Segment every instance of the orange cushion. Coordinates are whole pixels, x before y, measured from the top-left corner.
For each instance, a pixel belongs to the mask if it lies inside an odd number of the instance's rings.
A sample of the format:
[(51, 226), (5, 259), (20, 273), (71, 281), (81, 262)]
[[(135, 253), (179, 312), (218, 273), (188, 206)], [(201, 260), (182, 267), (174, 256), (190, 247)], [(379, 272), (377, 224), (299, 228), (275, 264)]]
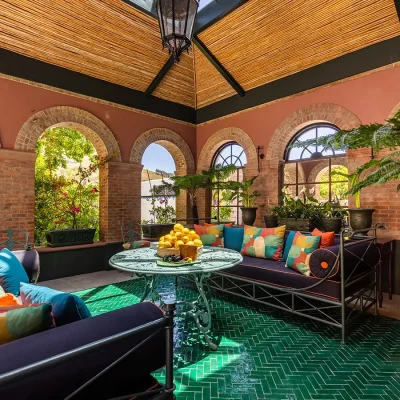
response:
[(320, 236), (321, 238), (320, 244), (320, 248), (326, 248), (330, 247), (334, 245), (335, 237), (335, 233), (333, 232), (322, 232), (316, 228), (315, 228), (312, 233), (312, 236)]
[[(204, 225), (205, 226), (215, 226), (219, 224), (210, 224), (205, 222)], [(232, 227), (233, 225), (233, 223), (228, 223), (224, 224), (226, 227)]]
[(23, 307), (21, 302), (17, 297), (10, 293), (6, 293), (1, 295), (0, 296), (0, 312), (2, 312), (10, 310), (15, 308), (19, 308)]

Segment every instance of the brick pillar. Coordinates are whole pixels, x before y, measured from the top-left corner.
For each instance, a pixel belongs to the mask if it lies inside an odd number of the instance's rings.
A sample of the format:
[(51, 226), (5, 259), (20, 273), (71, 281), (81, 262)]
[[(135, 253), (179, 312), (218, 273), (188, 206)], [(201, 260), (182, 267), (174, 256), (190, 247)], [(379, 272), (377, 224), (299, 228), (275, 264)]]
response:
[[(400, 240), (400, 194), (397, 190), (398, 181), (392, 181), (382, 185), (377, 185), (363, 188), (361, 192), (361, 208), (371, 208), (375, 209), (373, 216), (373, 224), (379, 222), (386, 223), (388, 229), (378, 232), (378, 237), (392, 237)], [(371, 160), (371, 149), (363, 149), (351, 150), (347, 152), (347, 164), (349, 173), (354, 172), (355, 168)], [(388, 150), (381, 151), (377, 158), (381, 158), (392, 152)], [(352, 196), (349, 196), (349, 207), (354, 207), (354, 201)]]
[(0, 218), (0, 223), (1, 229), (6, 229), (10, 228), (17, 229), (21, 229), (29, 232), (29, 242), (33, 244), (34, 238), (34, 210), (35, 194), (34, 183), (35, 169), (36, 153), (32, 152), (16, 151), (12, 150), (0, 149), (0, 180), (2, 189), (0, 196), (1, 209)]
[(141, 176), (142, 166), (140, 163), (110, 162), (101, 168), (100, 175), (100, 240), (108, 242), (118, 242), (122, 240), (120, 228), (122, 223), (132, 221), (136, 223), (140, 223), (141, 215)]

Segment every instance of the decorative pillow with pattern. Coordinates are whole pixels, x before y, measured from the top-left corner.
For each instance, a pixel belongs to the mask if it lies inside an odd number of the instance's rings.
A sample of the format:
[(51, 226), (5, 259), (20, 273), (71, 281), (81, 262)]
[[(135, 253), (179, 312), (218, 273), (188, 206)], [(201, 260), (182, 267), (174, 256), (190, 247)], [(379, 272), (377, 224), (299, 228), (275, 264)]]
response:
[(282, 226), (273, 228), (259, 228), (251, 226), (244, 226), (244, 233), (242, 249), (242, 255), (254, 257), (274, 260), (278, 261), (282, 259), (282, 253), (284, 241), (284, 237), (286, 226)]
[(304, 235), (297, 231), (293, 240), (292, 245), (290, 249), (286, 263), (286, 267), (297, 271), (309, 277), (311, 272), (309, 265), (309, 261), (311, 254), (314, 250), (318, 249), (320, 243), (321, 237), (319, 236), (314, 236)]
[(223, 241), (224, 225), (222, 224), (220, 225), (206, 226), (194, 225), (195, 232), (199, 235), (202, 242), (204, 246), (219, 247), (223, 246)]

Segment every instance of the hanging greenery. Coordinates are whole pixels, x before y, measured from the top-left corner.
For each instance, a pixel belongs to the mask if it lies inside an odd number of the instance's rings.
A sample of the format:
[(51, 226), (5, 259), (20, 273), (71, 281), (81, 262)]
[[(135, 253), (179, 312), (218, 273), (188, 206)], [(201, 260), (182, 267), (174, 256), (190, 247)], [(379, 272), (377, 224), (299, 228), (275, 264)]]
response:
[[(376, 124), (362, 125), (356, 128), (349, 130), (341, 130), (331, 135), (326, 136), (295, 143), (291, 147), (305, 147), (314, 145), (318, 145), (328, 149), (339, 150), (354, 150), (362, 148), (372, 148), (378, 158), (376, 158), (358, 167), (354, 173), (347, 176), (351, 181), (351, 187), (348, 192), (353, 195), (359, 196), (361, 189), (369, 186), (383, 184), (391, 181), (400, 179), (400, 109), (393, 118), (388, 119), (386, 124)], [(384, 149), (388, 149), (392, 152), (379, 159), (379, 152)], [(396, 188), (400, 192), (400, 183)]]

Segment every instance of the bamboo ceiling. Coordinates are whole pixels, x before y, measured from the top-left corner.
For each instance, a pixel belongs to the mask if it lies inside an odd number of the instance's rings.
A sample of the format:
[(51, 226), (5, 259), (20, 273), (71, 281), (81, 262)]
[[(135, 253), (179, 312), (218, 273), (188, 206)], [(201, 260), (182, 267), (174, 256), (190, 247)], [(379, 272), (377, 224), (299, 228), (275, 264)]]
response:
[[(201, 40), (246, 91), (381, 41), (400, 35), (400, 25), (393, 0), (249, 0), (248, 2), (200, 34)], [(43, 61), (117, 84), (144, 92), (168, 59), (168, 51), (162, 50), (157, 21), (119, 0), (0, 0), (0, 47)], [(188, 55), (183, 55), (180, 64), (174, 66), (154, 92), (154, 96), (199, 108), (231, 96), (236, 93), (199, 50), (195, 49)]]

